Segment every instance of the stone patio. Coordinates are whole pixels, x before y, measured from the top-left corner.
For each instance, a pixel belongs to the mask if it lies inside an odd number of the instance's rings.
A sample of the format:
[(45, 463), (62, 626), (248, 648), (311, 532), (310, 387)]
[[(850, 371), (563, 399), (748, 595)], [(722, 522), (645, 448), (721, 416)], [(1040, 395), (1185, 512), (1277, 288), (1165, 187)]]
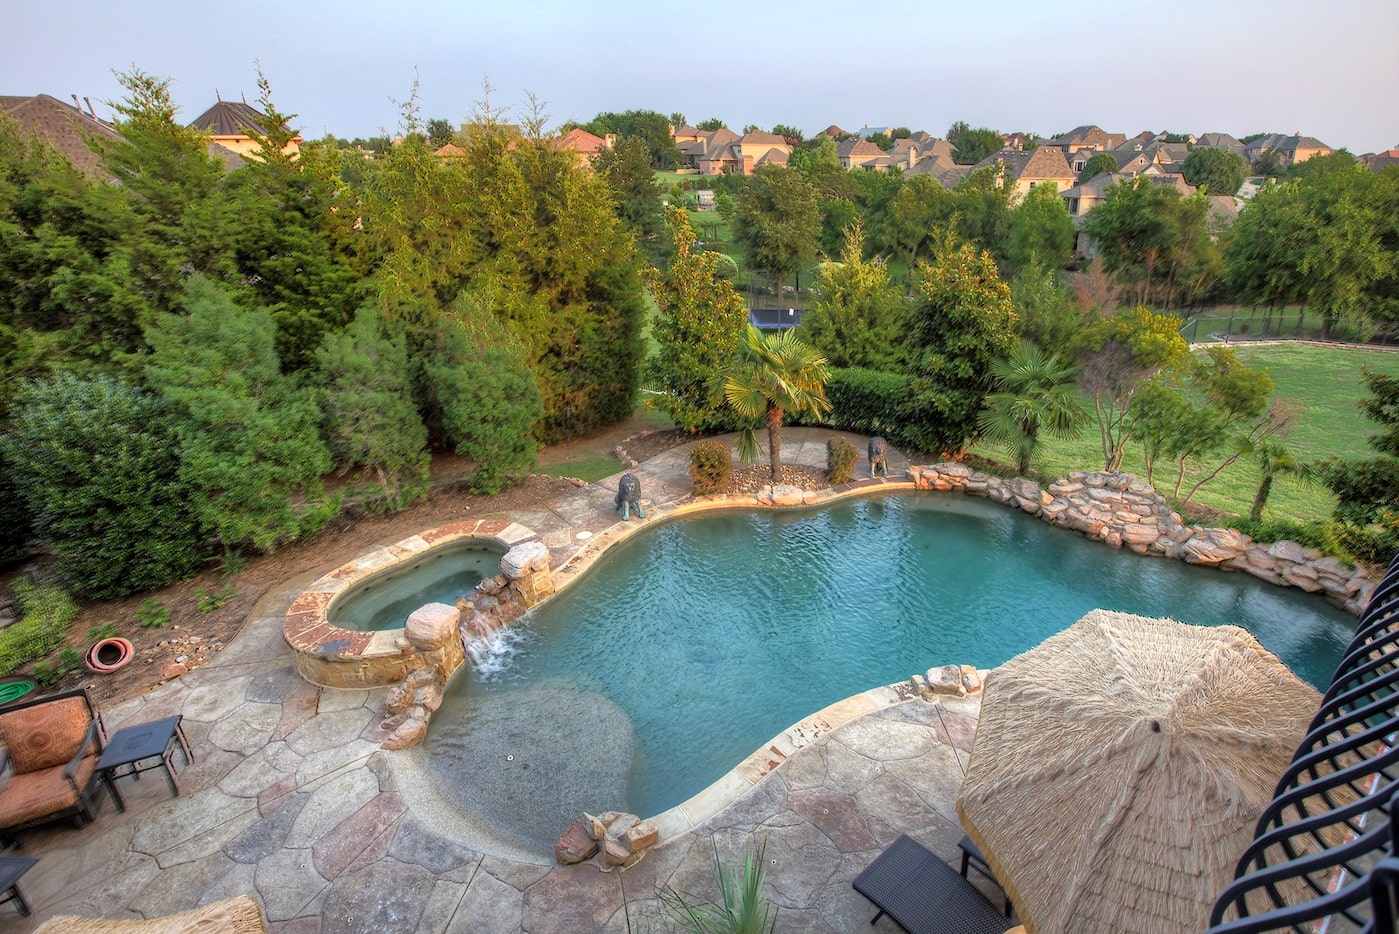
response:
[[(891, 920), (868, 926), (875, 910), (849, 883), (899, 832), (908, 832), (956, 864), (959, 830), (953, 804), (975, 730), (979, 699), (900, 700), (887, 690), (882, 704), (827, 731), (815, 730), (753, 783), (728, 784), (727, 803), (691, 828), (664, 830), (662, 842), (631, 868), (604, 873), (590, 863), (564, 869), (529, 854), (483, 845), (467, 822), (439, 814), (413, 772), (379, 749), (382, 691), (319, 689), (298, 677), (280, 628), (286, 608), (314, 574), (267, 595), (236, 639), (211, 662), (148, 694), (104, 711), (108, 730), (180, 713), (196, 759), (181, 775), (184, 795), (173, 799), (161, 775), (118, 779), (128, 810), (105, 803), (96, 822), (82, 830), (61, 823), (26, 832), (20, 852), (41, 859), (19, 884), (36, 911), (31, 919), (0, 905), (0, 933), (27, 931), (55, 913), (117, 919), (161, 916), (237, 894), (253, 894), (263, 905), (273, 932), (627, 932), (659, 929), (657, 892), (666, 887), (703, 898), (715, 895), (714, 854), (738, 860), (749, 844), (766, 844), (767, 884), (781, 931), (896, 931)], [(614, 525), (615, 477), (513, 518), (562, 543), (583, 529), (601, 535)], [(685, 447), (638, 466), (647, 507), (678, 504), (690, 494)], [(824, 467), (827, 431), (787, 429), (783, 461)], [(891, 457), (890, 474), (901, 477), (908, 464)], [(961, 660), (929, 657), (929, 667)]]

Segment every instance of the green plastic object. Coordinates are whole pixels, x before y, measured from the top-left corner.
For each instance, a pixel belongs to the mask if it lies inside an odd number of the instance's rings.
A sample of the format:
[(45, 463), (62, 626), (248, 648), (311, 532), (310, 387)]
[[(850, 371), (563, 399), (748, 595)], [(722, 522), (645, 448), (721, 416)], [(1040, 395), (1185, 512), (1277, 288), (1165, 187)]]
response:
[(0, 705), (8, 704), (21, 698), (36, 690), (38, 685), (35, 681), (27, 679), (14, 679), (0, 683)]

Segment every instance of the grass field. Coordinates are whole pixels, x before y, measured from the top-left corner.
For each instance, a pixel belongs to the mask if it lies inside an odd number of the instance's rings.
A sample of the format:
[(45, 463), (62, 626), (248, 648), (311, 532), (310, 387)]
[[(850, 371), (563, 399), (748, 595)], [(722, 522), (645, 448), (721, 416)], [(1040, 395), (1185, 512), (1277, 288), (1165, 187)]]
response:
[[(1366, 441), (1377, 427), (1360, 412), (1356, 402), (1366, 395), (1360, 366), (1399, 377), (1399, 353), (1306, 345), (1277, 345), (1235, 348), (1241, 362), (1267, 371), (1277, 384), (1276, 395), (1300, 408), (1292, 431), (1283, 442), (1301, 461), (1317, 461), (1333, 455), (1348, 459), (1373, 455)], [(1047, 481), (1077, 470), (1100, 470), (1104, 461), (1095, 423), (1090, 425), (1079, 440), (1072, 442), (1048, 440), (1033, 465)], [(1252, 465), (1240, 460), (1200, 490), (1192, 501), (1223, 512), (1247, 515), (1259, 479)], [(1328, 518), (1334, 506), (1334, 497), (1322, 487), (1305, 488), (1286, 479), (1276, 482), (1264, 516), (1305, 521)], [(1169, 500), (1177, 471), (1173, 464), (1158, 464), (1154, 483)], [(1145, 476), (1139, 445), (1130, 443), (1123, 469)], [(1182, 496), (1207, 470), (1187, 471)], [(1005, 461), (1006, 453), (984, 445), (973, 451)]]

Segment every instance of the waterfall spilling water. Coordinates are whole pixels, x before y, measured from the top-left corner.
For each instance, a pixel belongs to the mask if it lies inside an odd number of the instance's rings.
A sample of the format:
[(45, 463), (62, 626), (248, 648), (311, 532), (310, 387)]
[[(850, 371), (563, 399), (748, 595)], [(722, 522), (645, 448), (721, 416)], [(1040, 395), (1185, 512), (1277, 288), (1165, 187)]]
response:
[(529, 640), (528, 630), (524, 627), (501, 628), (484, 636), (477, 636), (464, 640), (464, 648), (468, 659), (478, 674), (486, 678), (501, 674), (509, 668), (521, 645)]

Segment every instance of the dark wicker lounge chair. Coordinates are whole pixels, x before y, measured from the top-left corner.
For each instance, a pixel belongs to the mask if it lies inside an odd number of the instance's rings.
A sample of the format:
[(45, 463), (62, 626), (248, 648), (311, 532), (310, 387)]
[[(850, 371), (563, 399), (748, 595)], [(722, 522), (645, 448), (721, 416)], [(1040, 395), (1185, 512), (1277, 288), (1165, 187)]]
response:
[(953, 931), (974, 934), (1002, 934), (1014, 925), (979, 890), (937, 855), (906, 835), (902, 835), (853, 881), (853, 887), (880, 909), (870, 923), (887, 914), (910, 934), (948, 934)]

